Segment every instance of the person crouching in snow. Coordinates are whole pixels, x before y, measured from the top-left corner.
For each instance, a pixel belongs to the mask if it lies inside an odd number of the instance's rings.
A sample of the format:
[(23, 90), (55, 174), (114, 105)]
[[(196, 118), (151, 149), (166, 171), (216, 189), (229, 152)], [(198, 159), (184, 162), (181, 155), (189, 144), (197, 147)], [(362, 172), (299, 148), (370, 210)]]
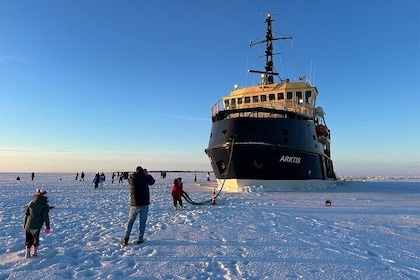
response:
[(179, 179), (181, 178), (176, 178), (178, 179), (174, 179), (174, 183), (172, 189), (172, 195), (173, 199), (174, 209), (177, 210), (177, 204), (179, 203), (180, 208), (182, 209), (186, 208), (183, 205), (182, 201), (182, 197), (184, 193), (183, 189), (182, 188), (182, 183)]
[(39, 245), (39, 239), (40, 231), (44, 223), (45, 223), (46, 228), (45, 232), (48, 233), (50, 232), (49, 207), (48, 203), (48, 199), (46, 195), (47, 192), (41, 189), (37, 189), (34, 196), (33, 200), (24, 207), (27, 208), (25, 215), (24, 226), (26, 233), (25, 245), (26, 249), (25, 256), (27, 258), (31, 257), (30, 249), (33, 245), (33, 256), (37, 256), (37, 249)]

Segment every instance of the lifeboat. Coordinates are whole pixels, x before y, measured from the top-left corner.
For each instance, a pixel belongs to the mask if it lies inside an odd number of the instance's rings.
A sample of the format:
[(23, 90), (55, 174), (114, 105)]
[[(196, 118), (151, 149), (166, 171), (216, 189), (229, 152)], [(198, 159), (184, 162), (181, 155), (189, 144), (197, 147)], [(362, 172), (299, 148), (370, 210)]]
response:
[(316, 128), (316, 132), (318, 136), (324, 135), (328, 135), (329, 133), (329, 132), (328, 128), (324, 125), (317, 125)]

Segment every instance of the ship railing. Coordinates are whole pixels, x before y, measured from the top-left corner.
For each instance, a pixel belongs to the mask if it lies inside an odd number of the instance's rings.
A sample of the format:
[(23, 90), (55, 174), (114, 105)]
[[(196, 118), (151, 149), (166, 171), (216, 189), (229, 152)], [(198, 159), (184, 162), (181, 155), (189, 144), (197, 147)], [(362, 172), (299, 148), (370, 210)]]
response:
[(211, 108), (211, 117), (215, 116), (221, 111), (243, 109), (248, 109), (252, 110), (252, 108), (264, 108), (280, 110), (287, 112), (293, 112), (307, 117), (312, 118), (314, 114), (314, 107), (310, 104), (304, 104), (298, 103), (293, 100), (278, 100), (258, 102), (248, 103), (235, 104), (229, 103), (231, 104), (226, 104), (222, 98)]
[(223, 101), (221, 98), (211, 109), (211, 117), (212, 117), (216, 116), (219, 112), (225, 110), (224, 106), (223, 105)]

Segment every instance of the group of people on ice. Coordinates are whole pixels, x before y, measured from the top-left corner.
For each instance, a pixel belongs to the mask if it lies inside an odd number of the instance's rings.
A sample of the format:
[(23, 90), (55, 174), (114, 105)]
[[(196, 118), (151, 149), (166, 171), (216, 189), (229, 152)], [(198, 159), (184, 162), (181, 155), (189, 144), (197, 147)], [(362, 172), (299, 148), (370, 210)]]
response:
[[(121, 246), (127, 246), (129, 241), (134, 222), (139, 215), (139, 220), (138, 235), (135, 243), (140, 244), (144, 242), (144, 236), (150, 201), (150, 193), (149, 186), (154, 184), (155, 180), (152, 176), (148, 174), (147, 169), (144, 169), (140, 166), (138, 166), (135, 173), (128, 178), (130, 189), (130, 209), (127, 224), (126, 222), (124, 235), (121, 241)], [(182, 197), (190, 199), (188, 195), (183, 189), (182, 178), (178, 178), (174, 179), (174, 183), (171, 192), (173, 200), (174, 208), (177, 209), (178, 204), (181, 209), (185, 208), (182, 203)]]
[[(144, 236), (149, 208), (150, 202), (150, 192), (149, 187), (155, 183), (155, 179), (144, 169), (139, 165), (133, 174), (128, 177), (130, 189), (130, 209), (127, 222), (125, 225), (123, 238), (121, 241), (121, 246), (127, 246), (135, 220), (139, 217), (138, 235), (136, 241), (137, 245), (144, 242)], [(50, 233), (50, 224), (49, 209), (51, 208), (48, 203), (47, 191), (40, 189), (36, 189), (33, 199), (26, 205), (22, 207), (26, 209), (24, 222), (24, 226), (26, 234), (25, 243), (25, 257), (37, 256), (37, 249), (39, 245), (39, 238), (42, 227), (45, 225), (45, 233)], [(179, 208), (184, 209), (182, 198), (189, 202), (191, 199), (183, 189), (182, 177), (174, 179), (171, 193), (173, 200), (173, 205), (175, 210)], [(94, 180), (96, 189), (101, 180), (101, 176), (105, 181), (105, 175), (97, 173)]]
[[(85, 175), (84, 171), (83, 173), (82, 171), (81, 174), (80, 181), (84, 181)], [(79, 177), (79, 173), (77, 171), (75, 175), (75, 180), (77, 181)]]
[(99, 173), (100, 172), (96, 173), (93, 181), (94, 185), (94, 188), (97, 189), (98, 189), (99, 185), (100, 183), (102, 188), (102, 186), (105, 181), (106, 177), (104, 173), (99, 174)]

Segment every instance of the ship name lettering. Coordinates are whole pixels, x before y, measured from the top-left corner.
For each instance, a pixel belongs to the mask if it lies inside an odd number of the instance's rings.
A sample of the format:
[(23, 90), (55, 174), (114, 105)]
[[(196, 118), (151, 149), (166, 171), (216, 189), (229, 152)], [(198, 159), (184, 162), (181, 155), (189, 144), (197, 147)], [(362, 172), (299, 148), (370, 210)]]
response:
[(279, 161), (282, 162), (292, 163), (296, 164), (300, 164), (301, 160), (301, 157), (285, 156), (283, 155), (280, 159)]

